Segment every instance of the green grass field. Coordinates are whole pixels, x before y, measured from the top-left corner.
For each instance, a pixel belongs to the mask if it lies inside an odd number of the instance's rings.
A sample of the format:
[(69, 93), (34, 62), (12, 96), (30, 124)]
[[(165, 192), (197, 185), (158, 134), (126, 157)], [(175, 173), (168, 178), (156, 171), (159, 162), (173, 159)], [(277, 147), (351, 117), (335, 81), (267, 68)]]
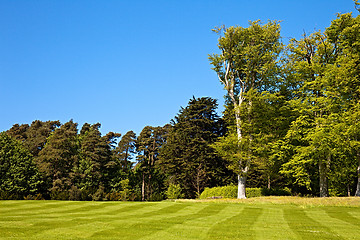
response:
[(0, 201), (0, 239), (143, 239), (316, 239), (360, 239), (360, 198), (338, 199), (305, 199), (289, 198), (260, 198), (237, 201), (198, 201), (131, 202), (82, 202), (60, 201)]

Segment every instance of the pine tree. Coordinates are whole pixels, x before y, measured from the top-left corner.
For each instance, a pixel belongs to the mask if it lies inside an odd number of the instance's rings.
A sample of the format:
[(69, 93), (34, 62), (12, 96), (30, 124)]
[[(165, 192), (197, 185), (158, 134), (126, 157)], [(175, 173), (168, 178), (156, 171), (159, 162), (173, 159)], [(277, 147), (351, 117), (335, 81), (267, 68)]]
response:
[(47, 179), (48, 189), (53, 199), (68, 199), (68, 191), (72, 185), (72, 180), (71, 173), (73, 168), (77, 161), (78, 152), (77, 129), (77, 124), (71, 120), (64, 124), (59, 128), (58, 128), (50, 135), (44, 148), (40, 151), (36, 162), (39, 169)]
[(160, 163), (161, 167), (166, 174), (168, 185), (180, 184), (187, 198), (193, 198), (199, 196), (205, 187), (212, 187), (218, 185), (224, 185), (231, 182), (231, 175), (227, 169), (224, 160), (219, 157), (211, 146), (223, 132), (223, 124), (216, 112), (217, 106), (217, 101), (208, 97), (198, 98), (193, 97), (189, 102), (187, 107), (181, 109), (179, 113), (172, 122), (172, 127), (167, 137), (167, 142), (162, 149), (160, 157)]
[(160, 170), (158, 166), (158, 162), (159, 152), (166, 140), (166, 135), (168, 128), (167, 124), (163, 127), (154, 127), (148, 126), (144, 127), (136, 141), (136, 150), (138, 154), (136, 159), (138, 163), (135, 167), (135, 172), (140, 175), (141, 187), (141, 201), (150, 200), (161, 200), (158, 198), (162, 198), (161, 193), (164, 187), (163, 184), (163, 175)]
[(101, 200), (105, 195), (105, 191), (108, 191), (110, 187), (110, 183), (112, 176), (113, 168), (115, 167), (115, 163), (112, 158), (111, 148), (113, 143), (120, 134), (110, 133), (102, 137), (99, 129), (102, 125), (98, 123), (92, 125), (85, 123), (80, 131), (79, 140), (79, 149), (78, 160), (73, 168), (73, 177), (76, 187), (86, 194), (89, 198), (91, 196), (93, 200)]

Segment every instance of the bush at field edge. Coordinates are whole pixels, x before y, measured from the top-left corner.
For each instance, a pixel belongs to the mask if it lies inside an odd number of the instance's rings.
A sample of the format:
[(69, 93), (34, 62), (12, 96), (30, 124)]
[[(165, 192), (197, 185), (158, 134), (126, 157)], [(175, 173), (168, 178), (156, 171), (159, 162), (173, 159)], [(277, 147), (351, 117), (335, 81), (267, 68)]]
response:
[[(212, 198), (237, 198), (237, 186), (235, 185), (230, 185), (226, 186), (209, 188), (205, 188), (205, 189), (201, 194), (199, 198), (201, 199)], [(256, 188), (246, 188), (246, 196), (249, 198), (253, 197), (268, 196), (289, 196), (291, 195), (291, 191), (287, 188), (283, 189), (278, 189)]]

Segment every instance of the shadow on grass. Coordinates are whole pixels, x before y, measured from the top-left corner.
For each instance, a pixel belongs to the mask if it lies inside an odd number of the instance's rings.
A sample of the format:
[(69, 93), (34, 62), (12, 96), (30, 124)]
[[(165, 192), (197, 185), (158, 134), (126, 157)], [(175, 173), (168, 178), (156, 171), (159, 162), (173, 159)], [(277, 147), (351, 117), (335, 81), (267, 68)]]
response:
[(348, 213), (352, 209), (348, 209), (348, 211), (347, 211), (344, 209), (330, 208), (327, 208), (326, 211), (329, 217), (340, 220), (344, 222), (348, 223), (357, 227), (360, 227), (360, 219), (355, 217)]
[(252, 228), (254, 224), (262, 213), (263, 208), (245, 207), (240, 213), (230, 218), (228, 218), (217, 224), (210, 230), (208, 235), (210, 239), (255, 239), (255, 233)]
[[(99, 237), (106, 238), (106, 236), (117, 236), (121, 239), (140, 239), (141, 237), (148, 236), (167, 229), (173, 226), (178, 224), (182, 224), (187, 221), (208, 217), (215, 214), (219, 213), (226, 206), (216, 205), (209, 205), (203, 208), (195, 213), (183, 215), (176, 215), (176, 213), (189, 206), (188, 204), (182, 204), (176, 203), (176, 204), (157, 210), (159, 211), (150, 212), (146, 214), (138, 216), (140, 222), (129, 226), (119, 226), (119, 228), (101, 231), (94, 234), (91, 238), (98, 239)], [(166, 217), (169, 215), (174, 215), (171, 217)], [(153, 219), (154, 216), (157, 216), (157, 218)]]
[(285, 208), (284, 211), (284, 217), (292, 231), (298, 235), (302, 239), (317, 239), (315, 240), (324, 239), (328, 240), (330, 239), (339, 240), (343, 239), (341, 236), (334, 234), (331, 230), (312, 218), (308, 216), (304, 210), (299, 208)]

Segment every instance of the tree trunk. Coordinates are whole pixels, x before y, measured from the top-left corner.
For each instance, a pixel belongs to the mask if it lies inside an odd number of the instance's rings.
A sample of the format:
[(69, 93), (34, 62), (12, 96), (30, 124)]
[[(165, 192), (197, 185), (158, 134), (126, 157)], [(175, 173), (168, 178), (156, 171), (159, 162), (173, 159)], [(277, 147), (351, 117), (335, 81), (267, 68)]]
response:
[(152, 195), (152, 191), (151, 180), (151, 173), (149, 173), (149, 177), (148, 188), (148, 198), (149, 200)]
[(360, 197), (360, 163), (357, 169), (358, 175), (357, 187), (356, 191), (355, 196)]
[(242, 176), (240, 175), (238, 175), (238, 191), (237, 198), (240, 199), (246, 199), (246, 174)]
[(270, 189), (271, 189), (271, 182), (270, 173), (268, 176), (268, 181), (267, 188)]
[(328, 184), (327, 171), (326, 164), (322, 161), (320, 159), (319, 164), (319, 177), (320, 193), (320, 197), (327, 197), (329, 196), (328, 191)]
[(143, 172), (142, 177), (142, 201), (145, 201), (145, 176)]
[(126, 173), (128, 169), (127, 170), (127, 165), (128, 151), (129, 148), (127, 146), (126, 150), (125, 157), (124, 161), (125, 159), (124, 164), (124, 166)]
[(358, 176), (357, 187), (356, 191), (355, 196), (360, 197), (360, 152), (358, 152), (357, 155), (358, 162), (358, 166), (357, 170)]

